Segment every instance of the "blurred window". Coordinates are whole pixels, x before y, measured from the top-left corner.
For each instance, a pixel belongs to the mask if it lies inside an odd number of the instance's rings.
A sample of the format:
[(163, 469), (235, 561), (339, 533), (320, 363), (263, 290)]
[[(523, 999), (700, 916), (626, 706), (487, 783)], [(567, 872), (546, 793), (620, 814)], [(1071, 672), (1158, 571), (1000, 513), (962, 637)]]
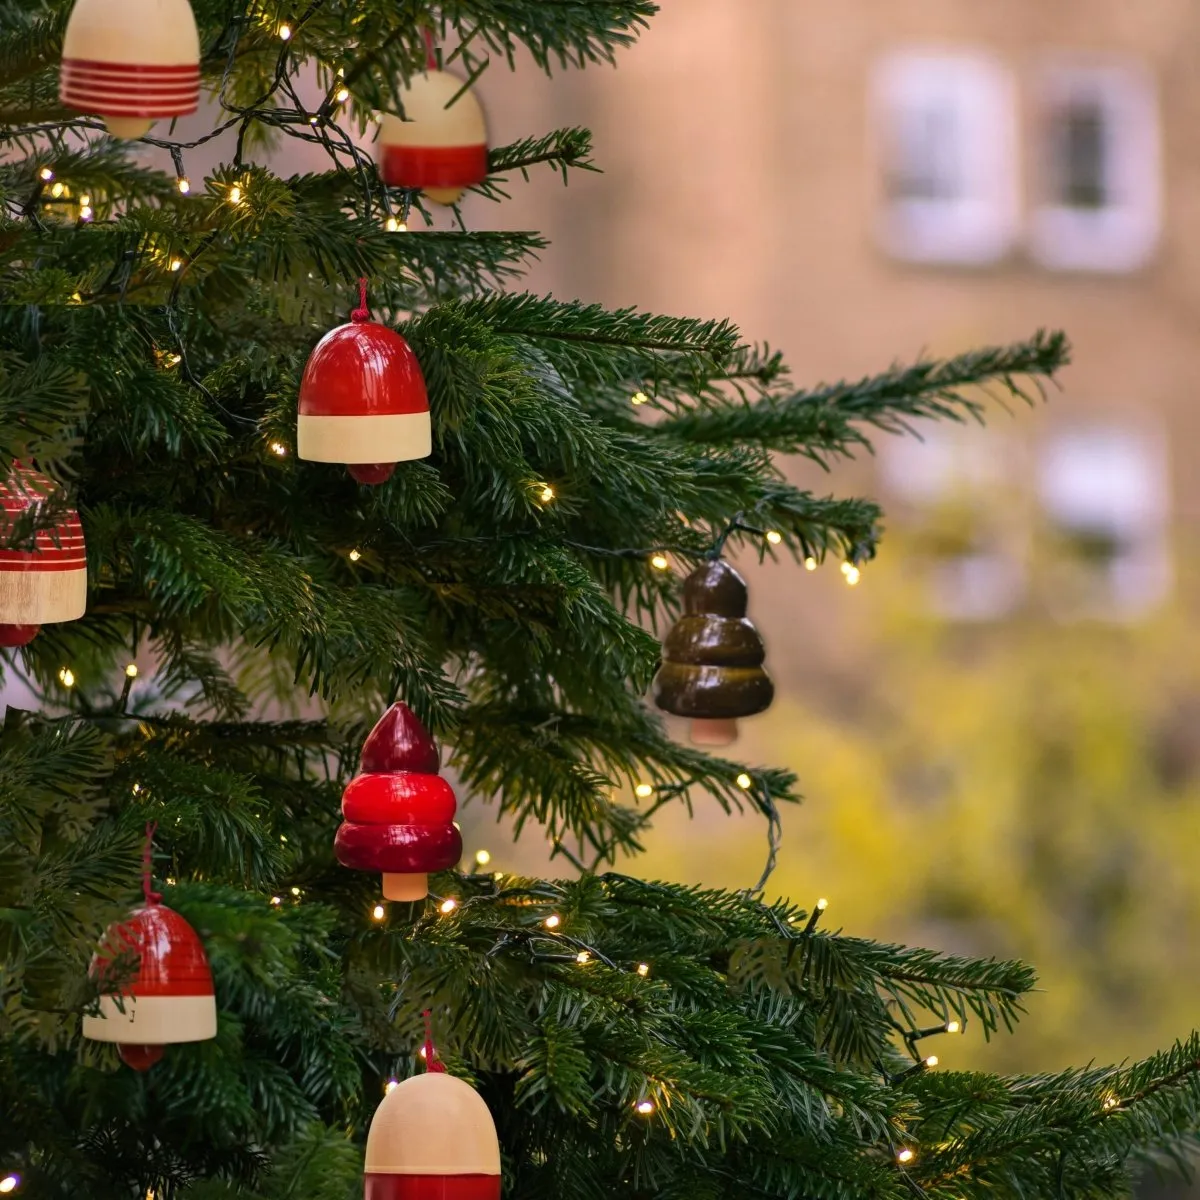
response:
[(1168, 469), (1164, 438), (1156, 431), (1113, 424), (1092, 424), (1058, 430), (1042, 445), (1039, 468), (1039, 494), (1050, 534), (1047, 606), (1060, 616), (1089, 616), (1120, 619), (1141, 616), (1165, 598), (1171, 579), (1167, 529), (1169, 502)]
[(1152, 76), (1135, 65), (1054, 63), (1042, 68), (1039, 83), (1039, 197), (1030, 228), (1031, 251), (1036, 259), (1052, 269), (1126, 271), (1142, 266), (1155, 250), (1161, 225), (1161, 163), (1157, 97)]
[(985, 264), (1005, 256), (1015, 240), (1018, 202), (1014, 91), (1010, 75), (1001, 65), (983, 54), (916, 51), (890, 53), (877, 63), (873, 79), (873, 120), (883, 180), (883, 203), (879, 224), (879, 238), (889, 254), (908, 261)]

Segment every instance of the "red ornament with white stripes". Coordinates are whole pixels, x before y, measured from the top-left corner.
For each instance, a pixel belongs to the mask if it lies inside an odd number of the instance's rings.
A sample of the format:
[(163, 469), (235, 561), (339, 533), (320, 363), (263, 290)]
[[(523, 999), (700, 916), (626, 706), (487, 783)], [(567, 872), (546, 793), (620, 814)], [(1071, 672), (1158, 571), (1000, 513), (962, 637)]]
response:
[(388, 186), (422, 190), (429, 199), (447, 205), (457, 201), (465, 189), (484, 181), (488, 172), (488, 140), (485, 117), (479, 101), (461, 79), (447, 72), (432, 69), (413, 77), (401, 93), (404, 117), (389, 113), (382, 116), (378, 142), (381, 176)]
[(190, 0), (77, 0), (65, 31), (60, 80), (61, 103), (85, 113), (101, 116), (113, 136), (129, 138), (143, 137), (156, 119), (173, 118), (197, 111), (200, 88), (200, 42)]
[(8, 479), (0, 487), (0, 503), (3, 507), (0, 558), (0, 647), (22, 646), (32, 641), (43, 624), (75, 620), (85, 615), (87, 592), (87, 567), (85, 541), (79, 517), (75, 509), (61, 509), (52, 528), (40, 528), (30, 537), (19, 536), (27, 524), (43, 506), (53, 505), (57, 488), (48, 478), (29, 468), (16, 463)]
[(302, 460), (346, 464), (352, 477), (364, 484), (381, 484), (391, 477), (397, 462), (423, 458), (432, 452), (432, 426), (426, 386), (419, 362), (406, 341), (390, 327), (371, 321), (366, 294), (366, 280), (360, 280), (360, 303), (349, 322), (327, 333), (310, 355), (300, 385), (298, 407), (297, 454)]
[(427, 1032), (425, 1047), (426, 1073), (402, 1081), (385, 1095), (370, 1124), (366, 1149), (364, 1200), (501, 1200), (501, 1162), (496, 1126), (485, 1101), (469, 1084), (445, 1072)]
[(121, 1059), (134, 1070), (146, 1070), (163, 1057), (166, 1045), (212, 1039), (217, 1034), (217, 1014), (213, 981), (204, 946), (196, 931), (181, 915), (161, 903), (161, 896), (150, 889), (150, 842), (154, 826), (148, 828), (143, 883), (145, 904), (108, 928), (92, 961), (89, 973), (100, 985), (99, 1012), (83, 1018), (82, 1031), (85, 1038), (116, 1044)]
[(462, 836), (453, 821), (457, 805), (452, 787), (439, 776), (440, 757), (437, 747), (415, 714), (403, 703), (393, 704), (365, 739), (359, 774), (346, 787), (341, 804), (344, 820), (335, 837), (335, 856), (344, 867), (383, 873), (382, 894), (390, 900), (413, 901), (424, 899), (428, 893), (428, 874), (455, 866), (462, 856)]

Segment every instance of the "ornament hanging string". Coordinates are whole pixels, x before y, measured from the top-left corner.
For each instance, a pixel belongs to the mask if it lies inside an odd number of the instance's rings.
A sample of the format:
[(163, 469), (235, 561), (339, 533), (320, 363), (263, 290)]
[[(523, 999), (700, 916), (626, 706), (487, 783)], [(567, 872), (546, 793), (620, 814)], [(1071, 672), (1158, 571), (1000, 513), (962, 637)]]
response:
[(423, 1012), (425, 1027), (424, 1055), (426, 1071), (434, 1073), (446, 1073), (446, 1067), (439, 1059), (433, 1042), (432, 1027), (432, 1011), (428, 1009)]
[(366, 322), (370, 316), (367, 297), (368, 281), (364, 276), (358, 280), (359, 296), (359, 306), (351, 312), (351, 320), (356, 323)]
[(436, 52), (434, 34), (431, 28), (426, 27), (423, 32), (426, 50), (426, 68), (427, 72), (432, 72), (438, 69), (437, 57)]
[(163, 895), (152, 890), (152, 861), (153, 837), (158, 824), (154, 821), (150, 821), (146, 824), (143, 857), (143, 878), (142, 882), (144, 899), (147, 905), (152, 905), (160, 903)]

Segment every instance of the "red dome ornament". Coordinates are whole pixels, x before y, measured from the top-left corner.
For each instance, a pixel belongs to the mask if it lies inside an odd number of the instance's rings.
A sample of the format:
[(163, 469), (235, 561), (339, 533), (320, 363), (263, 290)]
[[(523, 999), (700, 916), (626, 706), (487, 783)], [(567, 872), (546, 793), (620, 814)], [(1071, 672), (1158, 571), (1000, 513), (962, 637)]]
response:
[(383, 872), (383, 895), (390, 900), (415, 901), (428, 896), (428, 874), (455, 866), (462, 856), (462, 837), (453, 823), (456, 805), (453, 789), (439, 774), (439, 750), (413, 712), (403, 703), (393, 704), (365, 739), (358, 776), (346, 787), (342, 801), (343, 822), (335, 838), (335, 855), (342, 865), (352, 869)]
[(429, 199), (442, 204), (455, 204), (465, 189), (484, 181), (488, 172), (488, 141), (485, 117), (479, 101), (459, 77), (433, 68), (432, 63), (426, 73), (414, 76), (400, 94), (405, 118), (383, 113), (378, 141), (381, 175), (387, 186), (422, 190)]
[[(31, 539), (19, 539), (12, 548), (0, 549), (0, 647), (26, 646), (36, 636), (42, 624), (75, 620), (86, 613), (87, 565), (83, 530), (77, 513), (69, 508), (60, 515), (53, 529), (39, 529)], [(57, 488), (48, 478), (17, 463), (7, 481), (0, 485), (0, 523), (0, 545), (13, 545), (19, 522), (50, 500)]]
[(307, 361), (299, 390), (297, 456), (308, 461), (347, 464), (352, 477), (364, 484), (381, 484), (391, 477), (397, 462), (427, 457), (432, 451), (431, 417), (424, 378), (417, 358), (405, 340), (390, 327), (370, 321), (366, 297), (366, 280), (360, 280), (360, 307), (353, 311), (351, 322), (334, 329), (319, 342)]
[(370, 1124), (366, 1149), (364, 1200), (501, 1200), (501, 1162), (496, 1126), (484, 1100), (469, 1084), (444, 1072), (427, 1034), (425, 1049), (427, 1073), (405, 1080), (386, 1094)]
[(136, 138), (143, 136), (156, 119), (177, 117), (194, 112), (198, 107), (200, 84), (200, 43), (194, 15), (187, 0), (77, 0), (64, 36), (59, 95), (64, 105), (101, 117), (115, 137)]

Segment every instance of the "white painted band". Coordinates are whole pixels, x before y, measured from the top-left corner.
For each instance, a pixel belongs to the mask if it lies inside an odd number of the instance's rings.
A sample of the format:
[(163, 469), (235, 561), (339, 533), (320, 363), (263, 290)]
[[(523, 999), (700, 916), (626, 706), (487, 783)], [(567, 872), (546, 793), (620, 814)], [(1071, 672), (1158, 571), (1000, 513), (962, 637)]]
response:
[(431, 415), (427, 411), (417, 413), (350, 416), (330, 416), (298, 415), (297, 453), (300, 460), (347, 464), (393, 463), (427, 457), (432, 451)]
[(82, 1024), (83, 1037), (105, 1042), (157, 1045), (207, 1040), (215, 1037), (217, 1032), (217, 1012), (214, 996), (124, 996), (120, 998), (124, 1013), (118, 1009), (117, 997), (109, 995), (100, 998), (100, 1016), (84, 1016)]

